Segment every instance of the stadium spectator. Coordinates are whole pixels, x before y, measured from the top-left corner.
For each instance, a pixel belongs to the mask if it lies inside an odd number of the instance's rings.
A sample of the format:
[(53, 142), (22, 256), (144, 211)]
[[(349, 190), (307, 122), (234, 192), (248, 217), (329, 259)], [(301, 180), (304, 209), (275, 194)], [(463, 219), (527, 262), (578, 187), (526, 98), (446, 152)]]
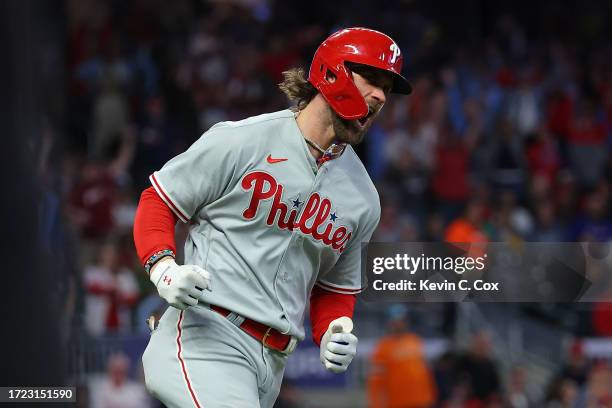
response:
[(69, 207), (67, 212), (72, 224), (76, 226), (81, 235), (86, 239), (98, 239), (106, 237), (112, 232), (114, 227), (113, 210), (117, 196), (117, 185), (111, 176), (105, 172), (103, 164), (99, 162), (90, 161), (85, 163), (82, 168), (80, 180), (70, 193)]
[(146, 408), (152, 406), (150, 398), (147, 393), (143, 384), (130, 379), (129, 377), (130, 362), (127, 356), (121, 353), (115, 353), (110, 356), (107, 363), (107, 367), (106, 376), (99, 380), (93, 381), (89, 388), (90, 392), (90, 403), (91, 408)]
[(545, 408), (573, 408), (577, 406), (579, 388), (574, 381), (570, 379), (556, 379), (549, 388), (545, 401)]
[(405, 305), (396, 305), (389, 308), (387, 312), (388, 316), (387, 326), (388, 334), (380, 339), (376, 346), (371, 358), (368, 382), (368, 390), (369, 408), (424, 408), (433, 406), (437, 397), (437, 391), (433, 375), (424, 356), (423, 343), (421, 338), (408, 330), (407, 311)]
[(606, 132), (604, 124), (598, 117), (598, 108), (595, 102), (591, 100), (585, 100), (575, 111), (570, 122), (568, 131), (569, 153), (569, 157), (572, 168), (578, 179), (585, 187), (593, 187), (599, 180), (603, 172), (603, 168), (605, 164), (607, 152), (605, 148), (606, 138)]
[(538, 131), (527, 136), (525, 144), (525, 156), (531, 177), (545, 177), (549, 184), (553, 183), (556, 179), (559, 170), (561, 166), (561, 158), (559, 148), (557, 143), (550, 131), (544, 126), (540, 126)]
[(475, 406), (494, 406), (500, 403), (503, 397), (500, 374), (497, 363), (492, 356), (492, 341), (490, 333), (486, 331), (481, 331), (474, 334), (468, 351), (459, 355), (456, 362), (456, 374), (458, 379), (463, 379), (463, 383), (466, 391), (466, 401)]
[(586, 381), (592, 366), (584, 353), (584, 343), (579, 339), (572, 343), (568, 351), (566, 360), (559, 373), (558, 377), (562, 379), (570, 379), (578, 386), (583, 386)]
[(603, 185), (603, 189), (598, 189), (592, 192), (585, 197), (584, 208), (583, 212), (575, 217), (574, 221), (569, 230), (569, 240), (574, 241), (597, 242), (608, 242), (612, 237), (612, 222), (608, 213), (609, 199), (607, 185)]
[(500, 192), (498, 196), (499, 200), (496, 212), (496, 219), (497, 229), (496, 234), (500, 241), (511, 242), (514, 240), (523, 240), (530, 236), (534, 230), (534, 221), (530, 212), (519, 204), (517, 194), (512, 190), (505, 190)]
[(602, 361), (594, 366), (590, 372), (586, 383), (579, 397), (579, 405), (589, 408), (596, 408), (603, 407), (607, 408), (612, 407), (612, 370), (607, 362)]
[(533, 396), (537, 393), (529, 386), (530, 382), (528, 376), (528, 371), (525, 367), (519, 366), (515, 366), (511, 370), (507, 387), (506, 386), (507, 391), (506, 402), (509, 407), (514, 408), (528, 408), (536, 406), (536, 398)]
[(77, 181), (68, 194), (66, 213), (68, 219), (75, 230), (83, 240), (91, 243), (109, 237), (115, 230), (115, 220), (113, 212), (118, 201), (119, 185), (129, 179), (128, 170), (133, 157), (136, 138), (132, 127), (125, 127), (120, 137), (121, 141), (115, 152), (109, 151), (103, 156), (92, 159), (83, 158), (83, 162), (77, 177)]
[(542, 200), (537, 203), (535, 209), (535, 229), (531, 238), (530, 241), (539, 242), (562, 242), (564, 239), (564, 228), (557, 219), (554, 204), (547, 200)]
[(476, 242), (481, 243), (485, 243), (489, 240), (483, 228), (484, 218), (486, 209), (483, 203), (476, 201), (470, 201), (467, 205), (464, 216), (454, 219), (448, 226), (444, 234), (444, 238), (446, 242), (463, 243), (472, 243)]
[(139, 289), (133, 271), (120, 264), (118, 256), (118, 250), (114, 243), (108, 243), (101, 245), (99, 249), (97, 262), (86, 266), (83, 273), (83, 285), (86, 291), (86, 295), (84, 321), (89, 332), (93, 335), (100, 335), (105, 333), (128, 332), (132, 329), (131, 320), (132, 311), (139, 299)]
[(432, 188), (441, 213), (447, 221), (452, 219), (461, 213), (463, 206), (468, 199), (470, 191), (468, 175), (470, 152), (470, 148), (464, 140), (456, 134), (452, 134), (449, 126), (446, 126), (442, 131), (440, 138), (440, 142), (437, 147), (434, 160), (435, 169), (432, 180)]

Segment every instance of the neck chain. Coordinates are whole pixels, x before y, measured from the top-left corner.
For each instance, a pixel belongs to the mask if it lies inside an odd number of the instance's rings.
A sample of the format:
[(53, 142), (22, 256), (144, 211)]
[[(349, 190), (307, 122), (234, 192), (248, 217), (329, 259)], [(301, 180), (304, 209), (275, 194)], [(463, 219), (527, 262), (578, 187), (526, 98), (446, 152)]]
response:
[[(310, 146), (316, 150), (321, 153), (322, 156), (316, 160), (318, 165), (320, 165), (326, 161), (338, 156), (343, 152), (345, 145), (343, 144), (338, 145), (334, 144), (331, 145), (331, 149), (325, 150), (316, 143), (308, 138), (304, 137), (305, 142)], [(297, 118), (301, 112), (299, 109), (295, 114), (295, 118)]]
[(318, 151), (322, 154), (324, 154), (327, 152), (314, 142), (304, 137), (304, 139), (308, 145), (309, 145)]

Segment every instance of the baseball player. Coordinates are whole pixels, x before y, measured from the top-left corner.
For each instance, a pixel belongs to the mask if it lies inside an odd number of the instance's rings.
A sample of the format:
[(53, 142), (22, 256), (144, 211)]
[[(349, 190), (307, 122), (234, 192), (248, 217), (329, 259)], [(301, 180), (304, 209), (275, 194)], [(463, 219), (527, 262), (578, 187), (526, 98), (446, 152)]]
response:
[[(309, 296), (313, 339), (320, 347), (320, 358), (325, 368), (335, 373), (345, 372), (355, 355), (358, 339), (352, 332), (355, 295), (361, 291), (360, 254), (361, 244), (369, 240), (380, 219), (379, 195), (351, 146), (360, 143), (391, 92), (407, 94), (412, 90), (401, 74), (402, 55), (395, 41), (381, 32), (363, 28), (349, 28), (334, 33), (317, 48), (307, 79), (301, 69), (288, 70), (280, 87), (296, 105), (293, 109), (260, 115), (235, 122), (217, 123), (184, 152), (175, 157), (150, 176), (152, 186), (142, 193), (133, 230), (137, 251), (153, 283), (170, 306), (153, 329), (143, 360), (147, 390), (169, 407), (272, 407), (279, 391), (287, 357), (304, 337), (303, 321)], [(183, 266), (175, 262), (174, 227), (177, 221), (189, 224)]]

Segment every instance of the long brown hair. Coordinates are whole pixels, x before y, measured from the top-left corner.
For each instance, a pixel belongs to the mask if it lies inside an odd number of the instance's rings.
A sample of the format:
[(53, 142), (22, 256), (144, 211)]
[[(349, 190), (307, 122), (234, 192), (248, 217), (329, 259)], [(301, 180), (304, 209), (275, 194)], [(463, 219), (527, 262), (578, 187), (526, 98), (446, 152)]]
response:
[(306, 78), (304, 69), (300, 68), (292, 68), (282, 73), (284, 80), (280, 83), (278, 85), (280, 89), (295, 106), (293, 109), (300, 110), (304, 108), (316, 95), (318, 91)]

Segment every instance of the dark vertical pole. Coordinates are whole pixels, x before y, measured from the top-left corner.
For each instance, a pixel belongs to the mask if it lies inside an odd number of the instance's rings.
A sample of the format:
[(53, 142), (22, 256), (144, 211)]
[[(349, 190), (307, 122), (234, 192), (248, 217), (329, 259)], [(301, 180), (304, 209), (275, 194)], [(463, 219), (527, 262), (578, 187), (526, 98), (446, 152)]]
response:
[(8, 0), (0, 2), (0, 49), (2, 54), (0, 68), (0, 118), (1, 146), (0, 173), (2, 180), (2, 194), (0, 202), (0, 216), (2, 227), (0, 234), (1, 261), (0, 274), (0, 297), (2, 304), (1, 322), (2, 328), (2, 365), (0, 386), (27, 386), (64, 385), (64, 355), (60, 340), (56, 287), (57, 273), (49, 273), (54, 270), (53, 259), (43, 259), (38, 232), (39, 211), (41, 200), (40, 185), (37, 179), (36, 154), (43, 128), (44, 116), (41, 100), (42, 75), (45, 51), (44, 45), (49, 41), (47, 30), (52, 29), (54, 15), (61, 12), (62, 3), (58, 1)]

